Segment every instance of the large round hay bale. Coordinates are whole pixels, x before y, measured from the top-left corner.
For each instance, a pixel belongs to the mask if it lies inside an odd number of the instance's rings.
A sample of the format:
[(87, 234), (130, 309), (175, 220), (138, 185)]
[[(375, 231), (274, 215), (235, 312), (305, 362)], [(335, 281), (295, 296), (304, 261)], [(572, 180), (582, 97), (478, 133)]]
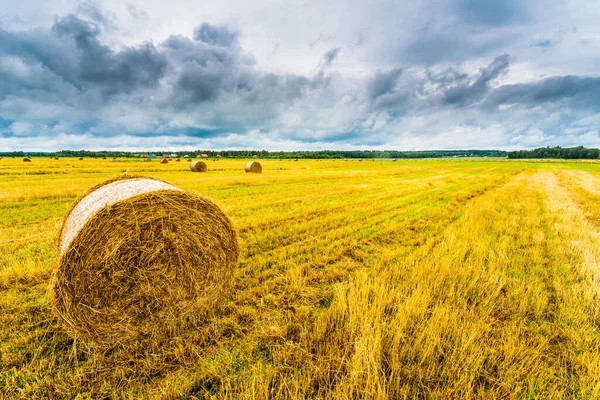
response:
[(168, 159), (166, 158), (162, 158), (160, 162), (162, 164), (168, 164)]
[(24, 159), (23, 157), (23, 162), (30, 162), (32, 161), (30, 157), (25, 157)]
[(78, 160), (83, 160), (83, 157), (79, 157)]
[(177, 157), (176, 162), (180, 162), (181, 161), (179, 157), (178, 159)]
[(105, 182), (93, 188), (76, 202), (64, 221), (59, 238), (59, 261), (50, 285), (51, 303), (60, 320), (72, 335), (98, 347), (107, 347), (146, 337), (158, 338), (170, 335), (189, 318), (211, 308), (229, 287), (239, 254), (237, 236), (231, 222), (218, 206), (204, 197), (183, 191), (165, 182), (144, 177), (127, 176)]
[(195, 161), (190, 164), (190, 170), (193, 172), (206, 172), (207, 170), (207, 164), (202, 161)]
[(253, 161), (249, 162), (245, 165), (245, 172), (250, 173), (262, 173), (262, 166), (259, 162)]

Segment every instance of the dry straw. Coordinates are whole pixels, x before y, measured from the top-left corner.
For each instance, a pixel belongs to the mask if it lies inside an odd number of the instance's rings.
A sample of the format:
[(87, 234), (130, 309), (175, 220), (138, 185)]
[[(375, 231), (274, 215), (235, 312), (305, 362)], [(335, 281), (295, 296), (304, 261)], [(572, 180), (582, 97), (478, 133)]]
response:
[(202, 161), (195, 161), (190, 164), (190, 170), (193, 172), (206, 172), (207, 170), (207, 164)]
[(259, 162), (253, 161), (249, 162), (245, 165), (245, 172), (250, 173), (262, 173), (262, 166)]
[(162, 158), (160, 162), (162, 164), (168, 164), (168, 159), (166, 158)]
[(30, 162), (32, 161), (30, 157), (25, 157), (24, 159), (23, 157), (23, 162)]
[(53, 275), (50, 286), (50, 299), (56, 313), (68, 331), (74, 336), (94, 346), (105, 348), (143, 338), (159, 339), (174, 333), (189, 318), (209, 310), (229, 287), (239, 254), (237, 236), (231, 222), (219, 207), (206, 198), (183, 191), (165, 182), (144, 177), (125, 176), (102, 183), (93, 188), (76, 202), (65, 219), (59, 238), (59, 263)]
[(79, 157), (78, 160), (83, 160), (83, 158), (81, 157)]

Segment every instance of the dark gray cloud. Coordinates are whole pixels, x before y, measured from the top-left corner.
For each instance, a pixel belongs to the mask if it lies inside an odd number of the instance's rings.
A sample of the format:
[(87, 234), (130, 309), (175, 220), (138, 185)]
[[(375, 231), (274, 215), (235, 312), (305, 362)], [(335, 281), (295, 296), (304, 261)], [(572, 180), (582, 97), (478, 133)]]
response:
[(53, 27), (52, 31), (56, 36), (65, 40), (68, 47), (73, 40), (77, 51), (76, 70), (76, 77), (68, 77), (76, 80), (81, 88), (85, 89), (87, 84), (97, 85), (107, 93), (129, 92), (139, 87), (150, 87), (155, 86), (164, 73), (168, 62), (163, 55), (159, 53), (152, 43), (145, 43), (116, 52), (105, 45), (101, 44), (98, 37), (100, 32), (98, 26), (90, 22), (85, 21), (74, 15), (70, 15), (57, 20)]
[(327, 67), (331, 66), (332, 63), (339, 54), (341, 50), (341, 48), (337, 47), (329, 50), (325, 53), (323, 57), (324, 65)]
[(511, 24), (526, 21), (528, 13), (526, 7), (526, 2), (519, 0), (460, 0), (455, 3), (456, 10), (466, 23), (477, 25), (490, 25), (494, 26)]
[[(432, 18), (416, 36), (399, 46), (390, 40), (389, 57), (375, 67), (353, 70), (347, 59), (378, 41), (375, 34), (360, 33), (361, 46), (356, 46), (354, 33), (351, 42), (343, 47), (328, 47), (324, 36), (312, 46), (321, 46), (308, 73), (285, 73), (246, 51), (240, 44), (240, 30), (201, 22), (189, 36), (173, 34), (156, 42), (133, 40), (124, 43), (107, 39), (106, 33), (118, 29), (116, 16), (102, 13), (94, 2), (80, 3), (77, 13), (58, 18), (47, 27), (25, 30), (0, 29), (0, 142), (36, 136), (67, 137), (72, 141), (125, 136), (129, 142), (142, 146), (161, 137), (162, 143), (209, 143), (231, 148), (246, 143), (278, 148), (293, 146), (396, 146), (400, 143), (411, 143), (412, 137), (427, 138), (425, 146), (442, 147), (433, 139), (443, 134), (463, 139), (470, 132), (470, 139), (496, 147), (498, 142), (480, 140), (484, 132), (496, 130), (499, 138), (515, 137), (514, 143), (536, 143), (567, 130), (600, 129), (600, 77), (574, 74), (538, 78), (532, 73), (526, 83), (501, 84), (504, 79), (517, 83), (511, 71), (518, 60), (501, 49), (511, 34), (488, 34), (527, 19), (528, 11), (513, 1), (503, 4), (461, 1), (453, 18)], [(544, 55), (537, 47), (559, 47), (561, 40), (544, 40), (546, 32), (523, 41), (523, 47)], [(151, 18), (131, 4), (124, 7), (135, 21)], [(280, 51), (290, 54), (283, 40)], [(300, 40), (307, 48), (306, 36)]]
[(51, 73), (82, 91), (98, 89), (105, 94), (130, 92), (140, 87), (153, 87), (163, 75), (167, 66), (166, 58), (159, 53), (152, 43), (145, 43), (118, 51), (114, 51), (107, 46), (100, 43), (98, 36), (100, 32), (98, 25), (81, 19), (73, 14), (57, 20), (50, 31), (38, 30), (17, 33), (0, 30), (0, 54), (5, 56), (9, 55), (20, 59), (29, 65), (39, 65), (43, 70)]
[(496, 88), (489, 93), (484, 103), (485, 108), (496, 108), (502, 105), (516, 105), (528, 107), (537, 107), (547, 104), (556, 104), (570, 108), (583, 109), (590, 109), (596, 112), (600, 111), (600, 77), (555, 76), (531, 83), (522, 84), (506, 85)]
[(387, 71), (377, 71), (373, 77), (370, 80), (367, 86), (367, 93), (370, 99), (375, 99), (380, 96), (387, 94), (391, 94), (396, 88), (398, 79), (402, 73), (402, 68), (397, 68)]
[[(486, 94), (490, 87), (490, 83), (508, 70), (511, 60), (510, 55), (505, 54), (495, 58), (489, 66), (480, 69), (479, 75), (472, 82), (461, 83), (450, 87), (445, 91), (442, 102), (449, 105), (464, 106), (468, 105), (480, 99)], [(459, 80), (463, 80), (463, 76), (459, 76)]]
[(475, 57), (487, 56), (496, 54), (504, 48), (514, 40), (514, 32), (502, 32), (491, 36), (488, 31), (482, 32), (466, 26), (453, 23), (440, 24), (435, 26), (427, 28), (418, 32), (409, 43), (393, 52), (389, 52), (397, 59), (405, 60), (410, 63), (430, 66), (442, 62), (458, 62)]
[(194, 39), (214, 46), (231, 47), (237, 45), (239, 33), (234, 32), (223, 26), (217, 26), (204, 22), (194, 30)]

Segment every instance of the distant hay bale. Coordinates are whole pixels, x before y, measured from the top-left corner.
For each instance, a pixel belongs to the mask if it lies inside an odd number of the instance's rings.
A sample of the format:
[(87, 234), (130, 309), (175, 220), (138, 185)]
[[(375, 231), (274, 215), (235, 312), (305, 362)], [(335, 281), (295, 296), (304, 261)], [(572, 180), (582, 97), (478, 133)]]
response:
[(108, 159), (106, 157), (102, 157), (103, 161), (104, 160)]
[(297, 158), (293, 160), (296, 162), (299, 160)]
[(179, 189), (165, 182), (145, 177), (125, 176), (97, 185), (75, 203), (65, 220), (59, 236), (59, 262), (53, 274), (50, 285), (50, 300), (55, 312), (67, 331), (76, 337), (102, 349), (149, 337), (155, 339), (171, 335), (189, 318), (203, 313), (213, 307), (229, 288), (239, 254), (237, 236), (229, 219), (218, 206), (208, 199)]
[(164, 158), (162, 158), (160, 162), (162, 164), (168, 164), (168, 159)]
[(398, 160), (396, 159), (391, 160), (394, 162), (395, 162)]
[(188, 158), (187, 161), (190, 162), (192, 161), (191, 158)]
[(144, 161), (146, 162), (150, 162), (153, 161), (149, 158), (145, 158)]
[(361, 162), (364, 160), (360, 159), (357, 161)]
[(55, 160), (59, 160), (59, 157), (54, 157)]
[(179, 162), (181, 161), (180, 158), (178, 158), (174, 161)]
[(262, 166), (259, 162), (253, 161), (249, 162), (245, 165), (245, 172), (248, 173), (262, 173)]
[(32, 161), (30, 157), (24, 157), (23, 160), (23, 162), (30, 162)]
[(78, 160), (83, 160), (83, 157), (79, 157)]
[(207, 165), (205, 162), (201, 161), (195, 161), (190, 164), (190, 170), (193, 172), (206, 172), (207, 170)]

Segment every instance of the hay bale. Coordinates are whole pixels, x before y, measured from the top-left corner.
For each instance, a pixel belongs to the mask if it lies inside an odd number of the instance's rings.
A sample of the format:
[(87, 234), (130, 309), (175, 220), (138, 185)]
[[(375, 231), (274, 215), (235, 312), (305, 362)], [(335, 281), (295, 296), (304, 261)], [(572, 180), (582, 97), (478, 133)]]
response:
[(178, 158), (174, 161), (179, 162), (181, 161), (180, 158)]
[(245, 165), (245, 172), (248, 173), (262, 173), (262, 166), (259, 162), (253, 161), (249, 162)]
[(192, 161), (191, 158), (188, 158), (187, 161), (190, 162)]
[(59, 158), (58, 157), (54, 157), (55, 160), (59, 160)]
[(76, 202), (64, 221), (59, 238), (59, 263), (53, 274), (50, 286), (50, 300), (56, 314), (68, 332), (96, 347), (104, 348), (148, 337), (155, 339), (170, 336), (189, 318), (211, 308), (230, 286), (233, 273), (239, 254), (237, 235), (230, 221), (217, 205), (205, 198), (179, 189), (167, 183), (149, 178), (126, 175), (103, 183), (93, 188)]
[(394, 162), (395, 162), (398, 160), (396, 159), (391, 160)]
[(104, 160), (108, 159), (106, 157), (102, 157), (103, 161)]
[(201, 161), (195, 161), (190, 164), (190, 170), (193, 172), (206, 172), (207, 170), (207, 165), (205, 162)]
[(79, 157), (78, 160), (83, 160), (83, 157)]
[(168, 164), (168, 159), (164, 158), (162, 158), (160, 162), (162, 164)]
[(32, 161), (30, 157), (25, 157), (24, 159), (23, 157), (23, 162), (30, 162)]

